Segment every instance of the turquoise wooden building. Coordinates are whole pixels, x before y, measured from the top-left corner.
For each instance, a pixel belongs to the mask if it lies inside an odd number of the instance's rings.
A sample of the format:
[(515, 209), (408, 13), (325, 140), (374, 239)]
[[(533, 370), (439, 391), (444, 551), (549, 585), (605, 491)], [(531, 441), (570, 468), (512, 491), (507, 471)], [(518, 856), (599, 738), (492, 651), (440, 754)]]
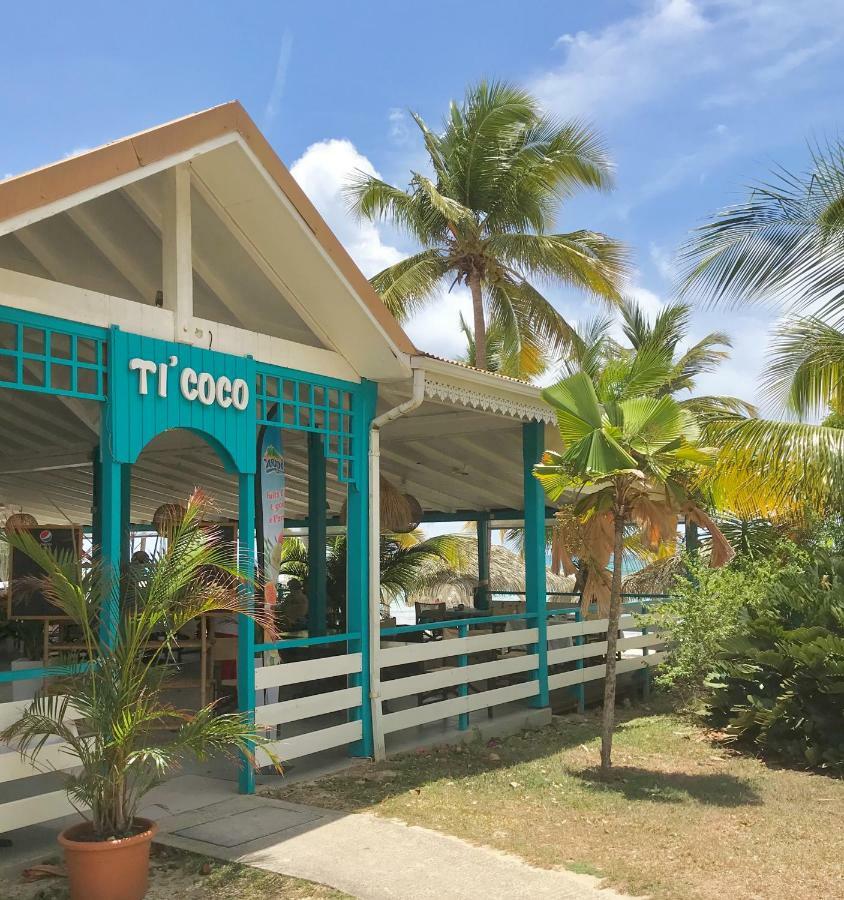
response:
[[(256, 463), (260, 429), (278, 429), (285, 463), (285, 516), (290, 531), (308, 535), (314, 578), (309, 599), (315, 620), (325, 621), (324, 560), (319, 552), (331, 530), (346, 530), (348, 545), (345, 621), (270, 645), (257, 644), (253, 628), (238, 628), (238, 701), (264, 725), (278, 729), (277, 751), (283, 760), (331, 751), (377, 757), (435, 725), (465, 730), (495, 709), (526, 722), (548, 721), (550, 692), (602, 677), (582, 638), (602, 624), (580, 622), (570, 610), (554, 616), (546, 602), (544, 531), (548, 510), (530, 470), (555, 432), (536, 387), (430, 356), (413, 345), (239, 104), (229, 103), (0, 182), (0, 518), (23, 510), (45, 524), (74, 523), (92, 530), (92, 538), (114, 568), (125, 562), (128, 531), (148, 527), (155, 509), (201, 486), (217, 501), (221, 518), (236, 522), (241, 555), (247, 562), (255, 555)], [(432, 626), (446, 641), (411, 641), (415, 628), (381, 627), (378, 584), (379, 486), (382, 478), (419, 501), (427, 521), (476, 521), (481, 578), (487, 565), (490, 527), (525, 523), (526, 606), (517, 613), (465, 618)], [(0, 806), (0, 830), (51, 818), (62, 811), (59, 799), (37, 795)], [(13, 671), (5, 661), (0, 666), (0, 719), (12, 685), (44, 675), (36, 667)], [(641, 653), (622, 664), (637, 668), (658, 661), (659, 653)], [(253, 791), (255, 770), (243, 767), (240, 790)], [(280, 649), (283, 662), (263, 666), (263, 654)], [(255, 701), (275, 687), (282, 693), (270, 704)], [(560, 597), (552, 606), (571, 607), (571, 599)]]

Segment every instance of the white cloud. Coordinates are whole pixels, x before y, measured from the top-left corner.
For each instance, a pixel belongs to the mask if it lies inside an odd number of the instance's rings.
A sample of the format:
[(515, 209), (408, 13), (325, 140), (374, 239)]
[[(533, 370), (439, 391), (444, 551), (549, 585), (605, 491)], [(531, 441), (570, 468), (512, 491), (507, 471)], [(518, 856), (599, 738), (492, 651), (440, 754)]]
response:
[(710, 27), (692, 0), (662, 0), (643, 13), (613, 23), (598, 33), (582, 32), (564, 35), (556, 43), (565, 51), (565, 60), (559, 68), (542, 76), (535, 81), (533, 89), (548, 107), (561, 114), (603, 119), (609, 114), (619, 113), (648, 101), (670, 89), (670, 79), (666, 78), (666, 67), (686, 54), (686, 48)]
[(390, 109), (388, 113), (389, 133), (390, 140), (395, 144), (402, 146), (407, 145), (410, 141), (410, 133), (407, 114), (403, 108), (394, 107)]
[(836, 9), (826, 0), (767, 0), (651, 0), (632, 16), (613, 22), (600, 31), (564, 35), (555, 42), (565, 56), (561, 65), (535, 78), (532, 88), (550, 109), (561, 115), (582, 116), (602, 122), (635, 115), (639, 108), (680, 93), (689, 82), (697, 82), (704, 106), (722, 106), (751, 101), (769, 89), (772, 83), (792, 75), (808, 63), (835, 53), (844, 27), (843, 6)]
[(649, 246), (649, 254), (653, 263), (660, 275), (668, 284), (673, 285), (677, 276), (676, 266), (674, 257), (662, 247), (652, 241)]
[(402, 259), (404, 255), (395, 247), (383, 241), (378, 228), (373, 223), (356, 221), (348, 211), (342, 193), (343, 188), (351, 175), (358, 171), (377, 176), (377, 172), (371, 162), (348, 140), (331, 139), (312, 144), (291, 167), (292, 174), (366, 276), (371, 276)]
[[(348, 211), (341, 191), (349, 178), (356, 170), (380, 177), (372, 163), (349, 140), (331, 139), (312, 144), (291, 167), (292, 174), (365, 275), (369, 277), (404, 258), (407, 254), (384, 239), (381, 229), (369, 221), (357, 221)], [(464, 288), (456, 288), (450, 293), (444, 291), (404, 327), (419, 349), (450, 358), (462, 356), (467, 346), (459, 328), (459, 315), (461, 311), (470, 321), (471, 305), (468, 293)]]
[(264, 112), (264, 128), (269, 127), (278, 116), (286, 82), (286, 78), (291, 56), (293, 40), (291, 32), (286, 28), (282, 35), (279, 53), (277, 58), (275, 76)]

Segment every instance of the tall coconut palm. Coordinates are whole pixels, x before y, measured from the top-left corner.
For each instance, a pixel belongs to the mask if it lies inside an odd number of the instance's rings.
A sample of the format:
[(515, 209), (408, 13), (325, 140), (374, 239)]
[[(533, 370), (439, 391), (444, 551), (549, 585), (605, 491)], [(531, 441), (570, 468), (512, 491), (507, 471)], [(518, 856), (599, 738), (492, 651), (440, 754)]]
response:
[(461, 313), (460, 318), (460, 328), (466, 338), (467, 350), (465, 357), (461, 360), (472, 366), (521, 380), (530, 381), (544, 374), (552, 364), (552, 354), (548, 347), (534, 340), (532, 335), (525, 335), (514, 345), (502, 328), (496, 324), (487, 329), (486, 340), (486, 365), (479, 365), (473, 331)]
[(712, 521), (697, 507), (689, 490), (698, 471), (713, 464), (716, 454), (700, 444), (700, 432), (693, 415), (668, 394), (660, 397), (644, 394), (600, 401), (591, 378), (582, 372), (570, 376), (543, 392), (543, 397), (556, 411), (564, 453), (547, 452), (534, 472), (552, 501), (574, 491), (574, 513), (586, 526), (600, 532), (612, 555), (612, 572), (609, 603), (601, 759), (602, 772), (610, 770), (615, 706), (617, 641), (620, 621), (624, 532), (632, 522), (646, 543), (656, 547), (676, 534), (677, 514), (693, 514), (707, 524), (714, 538), (720, 534)]
[(579, 121), (560, 122), (543, 113), (532, 95), (508, 83), (483, 81), (469, 88), (461, 105), (452, 103), (440, 133), (434, 132), (414, 113), (429, 159), (432, 177), (413, 171), (407, 191), (366, 173), (358, 173), (346, 187), (351, 212), (370, 221), (389, 220), (421, 246), (417, 253), (375, 275), (372, 282), (387, 306), (402, 321), (434, 299), (443, 287), (468, 286), (472, 300), (476, 365), (486, 369), (488, 362), (486, 339), (488, 325), (495, 324), (514, 348), (524, 341), (548, 341), (557, 348), (566, 345), (572, 330), (538, 288), (537, 281), (571, 285), (604, 300), (617, 303), (626, 256), (619, 243), (601, 233), (585, 230), (562, 233), (552, 232), (559, 203), (582, 188), (607, 189), (611, 183), (611, 164), (595, 131)]
[[(683, 291), (713, 303), (748, 304), (766, 302), (786, 307), (792, 317), (775, 335), (773, 362), (763, 383), (770, 395), (799, 417), (818, 412), (826, 406), (838, 411), (844, 397), (841, 387), (844, 359), (844, 337), (839, 330), (844, 317), (844, 141), (813, 149), (808, 172), (796, 174), (779, 169), (768, 182), (754, 186), (745, 202), (722, 210), (695, 232), (684, 251)], [(800, 422), (723, 416), (708, 424), (709, 436), (722, 447), (719, 464), (721, 480), (739, 483), (766, 471), (770, 488), (765, 502), (775, 511), (807, 504), (817, 507), (839, 497), (844, 481), (844, 434), (840, 429)], [(747, 497), (749, 508), (755, 498)]]

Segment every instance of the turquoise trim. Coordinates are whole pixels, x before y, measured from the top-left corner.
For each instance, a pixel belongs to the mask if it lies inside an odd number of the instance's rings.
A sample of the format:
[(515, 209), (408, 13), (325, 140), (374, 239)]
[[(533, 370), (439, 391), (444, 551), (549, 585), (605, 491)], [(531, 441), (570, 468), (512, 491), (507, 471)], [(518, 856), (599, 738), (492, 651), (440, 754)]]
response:
[(103, 603), (100, 619), (100, 640), (105, 648), (113, 646), (117, 633), (120, 615), (120, 573), (123, 560), (123, 536), (122, 532), (123, 514), (123, 466), (111, 456), (109, 441), (104, 431), (109, 418), (107, 414), (102, 417), (99, 468), (100, 522), (100, 551), (105, 582), (109, 592)]
[(108, 334), (106, 330), (28, 312), (6, 308), (0, 310), (0, 386), (28, 392), (101, 401), (106, 400), (106, 359), (104, 351)]
[(369, 701), (370, 687), (370, 641), (368, 624), (370, 613), (369, 580), (369, 474), (368, 458), (370, 426), (375, 414), (377, 387), (373, 382), (364, 382), (361, 391), (355, 393), (353, 403), (354, 423), (352, 453), (359, 462), (357, 477), (348, 487), (347, 514), (347, 626), (348, 632), (360, 634), (359, 640), (350, 642), (349, 651), (362, 653), (362, 672), (358, 675), (350, 676), (350, 685), (362, 687), (362, 705), (350, 712), (351, 719), (362, 721), (362, 739), (350, 747), (350, 756), (370, 757), (374, 755), (374, 742), (371, 705)]
[(525, 540), (524, 552), (526, 592), (526, 610), (538, 631), (538, 640), (532, 651), (538, 655), (538, 666), (535, 676), (539, 683), (539, 691), (531, 701), (531, 706), (541, 708), (549, 706), (547, 646), (545, 527), (545, 494), (540, 484), (533, 474), (533, 467), (540, 461), (544, 448), (544, 424), (540, 422), (529, 422), (522, 425)]
[(327, 590), (326, 525), (327, 505), (326, 482), (326, 465), (322, 435), (310, 431), (307, 436), (308, 460), (308, 583), (309, 608), (308, 615), (309, 635), (320, 636), (326, 633), (327, 622)]
[[(115, 458), (124, 463), (133, 463), (147, 444), (159, 434), (170, 429), (185, 428), (201, 435), (214, 447), (229, 472), (254, 473), (256, 464), (255, 363), (251, 357), (239, 357), (189, 345), (132, 334), (113, 327), (110, 334), (110, 392), (114, 414), (110, 417), (112, 450)], [(207, 373), (215, 380), (228, 379), (230, 387), (242, 379), (248, 393), (246, 408), (238, 409), (233, 402), (224, 407), (213, 399), (206, 405), (197, 397), (191, 400), (184, 396), (180, 388), (181, 374), (189, 368), (200, 374)], [(146, 375), (146, 393), (141, 393), (141, 372), (128, 368), (133, 358), (164, 366), (166, 376), (166, 396), (160, 396), (158, 371)], [(190, 383), (190, 390), (197, 391), (195, 380)]]
[[(574, 686), (574, 693), (577, 700), (577, 708), (579, 713), (585, 712), (585, 684), (581, 683)], [(582, 646), (585, 642), (585, 637), (581, 635), (575, 638), (574, 642), (575, 646)], [(575, 610), (575, 622), (582, 622), (582, 613), (579, 607)], [(576, 662), (575, 669), (584, 669), (584, 658), (579, 658)]]
[(479, 581), (483, 580), (487, 582), (486, 588), (480, 592), (476, 608), (486, 609), (490, 608), (490, 590), (489, 586), (490, 572), (490, 513), (482, 513), (476, 522), (477, 538), (478, 574)]
[(358, 469), (365, 464), (353, 452), (355, 408), (355, 399), (361, 392), (361, 385), (259, 363), (256, 372), (256, 415), (258, 423), (321, 435), (324, 440), (323, 453), (337, 465), (337, 479), (345, 484), (358, 478)]
[[(243, 598), (251, 609), (255, 606), (255, 522), (254, 475), (250, 473), (240, 474), (238, 485), (239, 498), (238, 555), (238, 569), (247, 579), (239, 588)], [(253, 723), (255, 719), (255, 624), (248, 616), (240, 614), (238, 624), (238, 654), (237, 669), (238, 703), (239, 711)], [(239, 776), (239, 793), (250, 794), (255, 792), (255, 773), (252, 759), (245, 755), (241, 761)]]
[(307, 647), (336, 643), (350, 642), (352, 641), (359, 642), (360, 638), (360, 633), (345, 633), (341, 634), (329, 635), (317, 637), (287, 639), (274, 642), (256, 644), (255, 648), (255, 653), (276, 650)]
[[(460, 713), (458, 716), (458, 730), (463, 731), (468, 730), (469, 724), (469, 713)], [(458, 697), (467, 697), (469, 692), (469, 686), (466, 681), (458, 686)], [(458, 638), (466, 638), (469, 634), (469, 625), (464, 623), (458, 627)], [(468, 666), (468, 655), (459, 655), (457, 665), (462, 668)]]
[(85, 661), (65, 666), (52, 666), (12, 671), (8, 670), (0, 671), (0, 684), (31, 680), (40, 678), (63, 677), (69, 675), (80, 674), (86, 671), (92, 663)]

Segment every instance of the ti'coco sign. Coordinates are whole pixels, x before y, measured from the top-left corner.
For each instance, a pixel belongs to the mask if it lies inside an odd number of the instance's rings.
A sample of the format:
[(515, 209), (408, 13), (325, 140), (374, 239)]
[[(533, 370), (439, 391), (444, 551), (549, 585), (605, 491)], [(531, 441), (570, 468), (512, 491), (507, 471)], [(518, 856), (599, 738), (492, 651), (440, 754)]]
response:
[(139, 395), (147, 396), (153, 381), (155, 393), (162, 398), (166, 398), (170, 389), (170, 369), (178, 369), (177, 383), (180, 394), (188, 402), (198, 402), (206, 406), (217, 405), (225, 410), (232, 406), (237, 410), (245, 410), (249, 402), (249, 387), (245, 379), (223, 375), (216, 376), (206, 371), (198, 371), (190, 366), (179, 367), (179, 358), (175, 355), (170, 355), (166, 362), (157, 362), (135, 356), (128, 361), (129, 370), (137, 374), (137, 390)]
[(221, 353), (210, 349), (137, 335), (114, 328), (111, 334), (109, 362), (109, 393), (113, 458), (122, 463), (133, 463), (146, 445), (163, 431), (181, 428), (200, 433), (211, 439), (223, 461), (230, 469), (245, 473), (256, 472), (256, 404), (255, 399), (256, 365), (251, 357)]

